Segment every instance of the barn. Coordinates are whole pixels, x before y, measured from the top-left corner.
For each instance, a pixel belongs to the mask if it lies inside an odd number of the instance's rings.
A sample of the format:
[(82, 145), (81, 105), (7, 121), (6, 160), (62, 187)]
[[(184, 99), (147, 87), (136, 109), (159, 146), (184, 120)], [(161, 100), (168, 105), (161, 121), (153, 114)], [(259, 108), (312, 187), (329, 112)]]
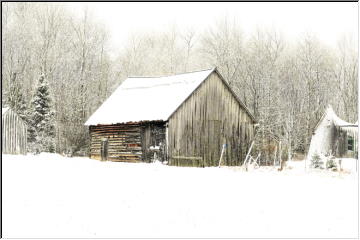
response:
[(151, 162), (155, 160), (164, 161), (171, 165), (182, 166), (215, 166), (219, 164), (220, 156), (223, 150), (223, 157), (221, 162), (225, 165), (238, 165), (242, 163), (254, 135), (254, 127), (255, 119), (249, 110), (238, 98), (216, 68), (211, 69), (162, 77), (128, 77), (95, 112), (87, 121), (85, 125), (89, 126), (90, 138), (90, 158), (102, 160), (140, 162)]
[(2, 154), (27, 154), (27, 126), (24, 122), (12, 109), (8, 108), (2, 108)]
[[(338, 117), (331, 106), (329, 105), (315, 127), (311, 141), (308, 153), (308, 159), (310, 160), (314, 154), (328, 155), (332, 155), (338, 158), (357, 158), (358, 154), (358, 143), (357, 139), (358, 133), (358, 123), (350, 123), (343, 120)], [(307, 162), (310, 164), (310, 161)]]

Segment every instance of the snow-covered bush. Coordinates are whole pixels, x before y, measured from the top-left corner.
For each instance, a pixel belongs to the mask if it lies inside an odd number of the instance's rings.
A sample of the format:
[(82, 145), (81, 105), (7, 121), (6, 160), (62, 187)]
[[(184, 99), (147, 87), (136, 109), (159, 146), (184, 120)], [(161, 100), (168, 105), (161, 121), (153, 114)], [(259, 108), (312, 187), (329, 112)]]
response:
[(331, 170), (336, 171), (338, 167), (334, 156), (329, 156), (326, 162), (326, 169), (327, 169)]
[(319, 154), (315, 153), (315, 155), (314, 153), (311, 160), (311, 164), (312, 168), (317, 168), (321, 169), (325, 168), (323, 166), (324, 162), (322, 160), (321, 156)]

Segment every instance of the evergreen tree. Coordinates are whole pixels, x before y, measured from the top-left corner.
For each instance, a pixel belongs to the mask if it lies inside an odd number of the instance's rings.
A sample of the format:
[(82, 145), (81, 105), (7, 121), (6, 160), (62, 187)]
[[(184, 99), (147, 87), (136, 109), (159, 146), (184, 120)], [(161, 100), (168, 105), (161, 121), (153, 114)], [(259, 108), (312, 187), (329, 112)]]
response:
[(48, 83), (43, 75), (41, 75), (38, 82), (38, 85), (31, 103), (31, 110), (28, 115), (29, 120), (28, 137), (29, 145), (31, 151), (40, 152), (54, 152), (55, 149), (54, 144), (55, 135), (54, 118), (54, 113), (52, 109)]
[(323, 164), (324, 164), (319, 154), (315, 153), (312, 157), (311, 162), (313, 168), (316, 168), (323, 169)]

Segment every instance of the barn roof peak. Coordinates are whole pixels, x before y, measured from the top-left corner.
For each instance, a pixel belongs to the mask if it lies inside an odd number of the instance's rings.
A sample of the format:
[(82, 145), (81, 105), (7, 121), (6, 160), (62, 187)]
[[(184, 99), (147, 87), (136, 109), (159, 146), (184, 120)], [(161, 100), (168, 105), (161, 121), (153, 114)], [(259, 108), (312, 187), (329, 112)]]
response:
[(331, 105), (329, 104), (321, 117), (317, 123), (314, 129), (315, 132), (317, 128), (318, 128), (321, 122), (325, 120), (324, 119), (331, 122), (336, 126), (343, 127), (357, 127), (358, 123), (350, 123), (338, 117)]
[(216, 68), (214, 67), (212, 68), (206, 69), (193, 71), (178, 73), (171, 74), (167, 75), (155, 76), (129, 76), (128, 79), (137, 78), (165, 78), (175, 76), (187, 74), (191, 74), (201, 72), (207, 71), (211, 71), (211, 72), (215, 70)]

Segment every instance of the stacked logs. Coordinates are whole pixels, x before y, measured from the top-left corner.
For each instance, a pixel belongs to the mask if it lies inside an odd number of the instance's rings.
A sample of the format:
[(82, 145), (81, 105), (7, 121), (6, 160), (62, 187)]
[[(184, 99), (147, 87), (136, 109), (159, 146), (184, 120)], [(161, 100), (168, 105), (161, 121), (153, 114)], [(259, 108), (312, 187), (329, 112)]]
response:
[(107, 140), (107, 160), (115, 161), (119, 161), (134, 162), (141, 161), (142, 152), (140, 131), (141, 127), (137, 124), (115, 124), (113, 125), (104, 125), (90, 126), (90, 134), (91, 138), (90, 151), (90, 157), (96, 159), (100, 160), (103, 145), (102, 142)]

